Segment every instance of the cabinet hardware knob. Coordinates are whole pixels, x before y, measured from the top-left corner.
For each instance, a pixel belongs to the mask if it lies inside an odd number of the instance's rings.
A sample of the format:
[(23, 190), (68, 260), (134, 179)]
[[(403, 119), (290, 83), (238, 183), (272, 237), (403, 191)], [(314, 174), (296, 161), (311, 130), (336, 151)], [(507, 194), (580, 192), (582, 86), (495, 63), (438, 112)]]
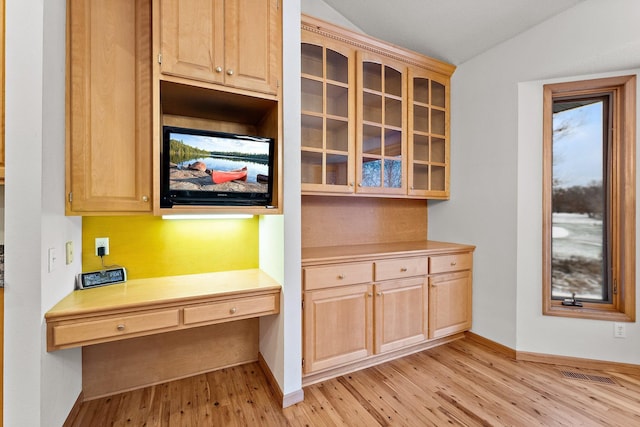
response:
[(350, 182), (349, 185), (351, 187), (355, 186), (354, 185), (354, 182)]
[(368, 293), (367, 295), (368, 297), (372, 297), (374, 295), (372, 293)]
[(362, 187), (362, 183), (358, 183), (358, 186), (361, 187)]
[(338, 279), (344, 279), (345, 277), (345, 275), (343, 274), (339, 274), (338, 277)]
[(147, 202), (149, 201), (149, 197), (145, 195), (143, 197), (142, 195), (142, 200), (143, 202)]
[(376, 295), (378, 296), (382, 296), (382, 292), (377, 292)]
[(236, 307), (232, 307), (229, 311), (230, 314), (235, 314), (237, 312), (237, 308)]
[(215, 71), (218, 73), (222, 72), (223, 69), (221, 69), (223, 68), (219, 66), (215, 68)]
[(230, 76), (234, 74), (234, 70), (232, 69), (228, 69), (227, 72), (228, 75)]
[(456, 266), (457, 263), (455, 261), (451, 262), (450, 266), (451, 265), (452, 266)]
[(123, 324), (118, 324), (117, 326), (117, 330), (120, 331), (124, 331), (125, 329), (125, 325)]
[(407, 272), (407, 268), (405, 267), (403, 267), (399, 270), (402, 272)]

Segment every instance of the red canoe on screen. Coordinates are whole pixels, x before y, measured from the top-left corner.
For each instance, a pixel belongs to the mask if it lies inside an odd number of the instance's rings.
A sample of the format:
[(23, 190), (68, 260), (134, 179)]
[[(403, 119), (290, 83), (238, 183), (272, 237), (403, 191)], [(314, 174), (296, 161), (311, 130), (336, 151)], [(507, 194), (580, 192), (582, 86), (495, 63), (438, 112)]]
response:
[(228, 171), (222, 171), (212, 170), (211, 173), (212, 180), (214, 184), (219, 184), (230, 181), (237, 180), (246, 181), (247, 177), (247, 168), (246, 166), (240, 169)]

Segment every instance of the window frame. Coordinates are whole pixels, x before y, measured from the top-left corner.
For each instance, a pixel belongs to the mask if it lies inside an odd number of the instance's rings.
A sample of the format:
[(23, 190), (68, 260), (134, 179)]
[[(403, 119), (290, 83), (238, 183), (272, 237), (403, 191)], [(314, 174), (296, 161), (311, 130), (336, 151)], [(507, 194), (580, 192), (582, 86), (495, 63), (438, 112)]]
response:
[[(543, 85), (543, 192), (542, 281), (543, 315), (631, 322), (635, 321), (635, 256), (636, 216), (635, 210), (636, 198), (635, 192), (636, 184), (636, 75), (623, 76)], [(553, 99), (584, 96), (597, 96), (609, 93), (613, 96), (610, 107), (612, 114), (612, 128), (609, 134), (612, 150), (610, 164), (612, 170), (604, 169), (607, 176), (604, 182), (609, 181), (609, 192), (611, 199), (610, 215), (605, 226), (611, 226), (610, 256), (612, 299), (610, 303), (590, 302), (582, 302), (583, 307), (563, 306), (561, 300), (553, 300), (551, 294), (551, 280), (552, 268), (551, 259), (553, 144)]]

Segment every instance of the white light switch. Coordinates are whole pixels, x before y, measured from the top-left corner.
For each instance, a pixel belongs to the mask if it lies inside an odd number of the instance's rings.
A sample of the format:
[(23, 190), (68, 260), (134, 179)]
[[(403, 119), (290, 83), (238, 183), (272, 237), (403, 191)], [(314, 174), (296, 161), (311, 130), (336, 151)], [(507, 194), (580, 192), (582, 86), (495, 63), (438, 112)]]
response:
[(56, 257), (56, 252), (55, 248), (49, 248), (48, 251), (48, 271), (49, 273), (53, 271), (55, 267)]

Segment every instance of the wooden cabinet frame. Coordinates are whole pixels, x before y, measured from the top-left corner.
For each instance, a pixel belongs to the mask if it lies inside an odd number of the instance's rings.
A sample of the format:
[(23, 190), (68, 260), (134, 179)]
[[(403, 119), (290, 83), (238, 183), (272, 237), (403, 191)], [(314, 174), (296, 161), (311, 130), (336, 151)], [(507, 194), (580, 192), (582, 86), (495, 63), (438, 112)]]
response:
[[(338, 193), (369, 197), (398, 197), (422, 199), (449, 199), (449, 115), (450, 77), (455, 70), (455, 66), (413, 52), (309, 16), (303, 15), (302, 20), (302, 43), (314, 43), (318, 45), (354, 52), (357, 57), (355, 68), (358, 76), (354, 111), (349, 112), (350, 117), (356, 124), (355, 129), (350, 130), (356, 141), (356, 153), (349, 161), (349, 168), (355, 167), (355, 181), (350, 179), (346, 185), (342, 182), (338, 185), (329, 185), (324, 181), (311, 184), (303, 180), (302, 194), (333, 194)], [(362, 128), (368, 124), (375, 125), (375, 120), (371, 121), (363, 111), (366, 104), (365, 99), (375, 96), (375, 91), (366, 90), (363, 95), (363, 61), (375, 63), (385, 64), (399, 71), (402, 76), (402, 91), (395, 99), (389, 96), (388, 100), (402, 103), (402, 115), (397, 124), (379, 123), (388, 132), (397, 132), (400, 136), (400, 153), (397, 157), (395, 152), (390, 156), (372, 153), (367, 162), (372, 164), (381, 160), (395, 161), (402, 160), (401, 183), (398, 187), (368, 186), (363, 183), (363, 162), (367, 135)], [(434, 133), (443, 141), (438, 143), (438, 155), (427, 159), (419, 159), (412, 145), (414, 99), (410, 80), (413, 76), (425, 77), (444, 86), (445, 103), (442, 107), (423, 102), (418, 108), (424, 107), (435, 112), (443, 128)], [(420, 170), (422, 175), (428, 174), (426, 179), (413, 172), (415, 158), (415, 168)], [(303, 141), (303, 155), (312, 150), (305, 150)], [(385, 92), (381, 90), (380, 95), (385, 98)], [(351, 80), (349, 86), (355, 86)], [(325, 168), (320, 173), (326, 174)], [(326, 156), (326, 149), (322, 154)]]
[[(462, 337), (462, 333), (471, 327), (471, 275), (473, 246), (425, 241), (403, 243), (310, 248), (303, 249), (303, 381), (306, 385), (441, 344)], [(437, 293), (429, 286), (443, 286)]]

